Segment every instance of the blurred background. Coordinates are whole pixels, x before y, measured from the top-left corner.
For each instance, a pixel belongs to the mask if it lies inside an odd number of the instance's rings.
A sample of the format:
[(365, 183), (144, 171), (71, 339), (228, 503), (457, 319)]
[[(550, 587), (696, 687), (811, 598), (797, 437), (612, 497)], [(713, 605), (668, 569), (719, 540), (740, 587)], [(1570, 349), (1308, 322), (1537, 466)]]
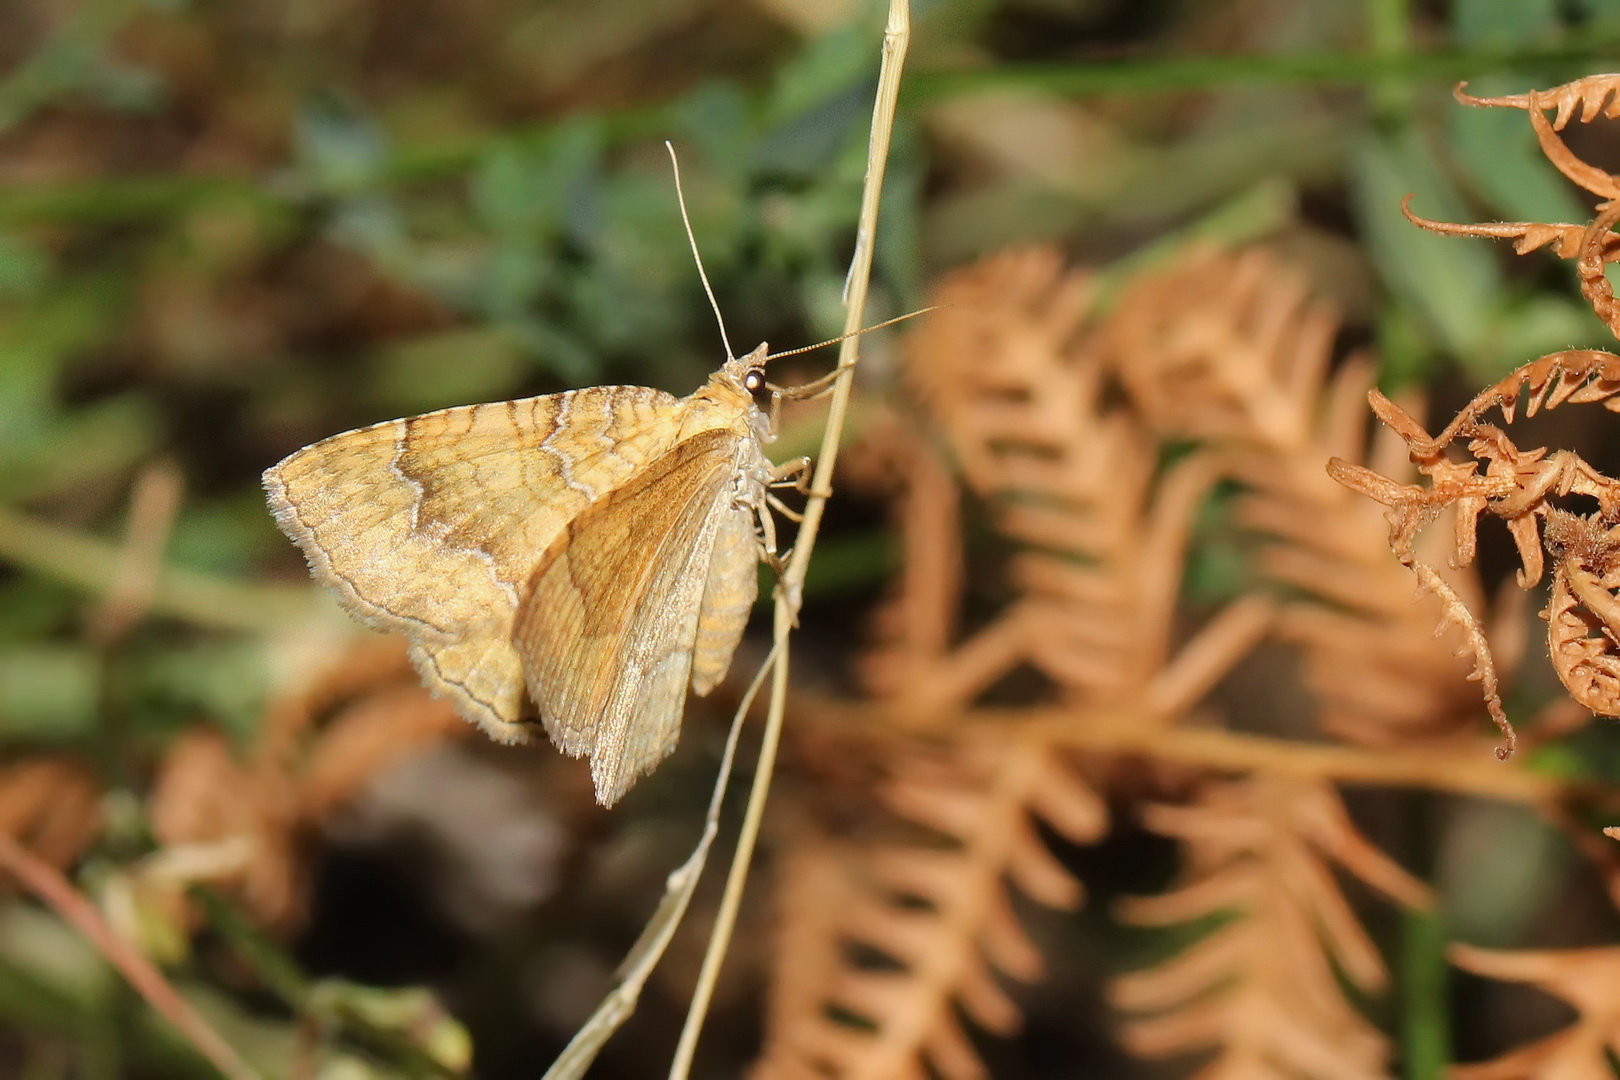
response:
[[(5, 0), (0, 5), (0, 827), (60, 870), (267, 1076), (537, 1076), (593, 1007), (696, 832), (737, 686), (689, 706), (682, 749), (611, 814), (594, 806), (585, 769), (544, 745), (494, 747), (420, 690), (398, 644), (357, 629), (316, 589), (265, 509), (259, 472), (303, 444), (349, 428), (445, 406), (619, 382), (689, 393), (724, 355), (682, 231), (663, 139), (680, 151), (690, 220), (735, 346), (798, 347), (836, 334), (863, 172), (883, 13), (877, 3), (821, 0)], [(1609, 342), (1557, 260), (1422, 233), (1399, 218), (1400, 198), (1437, 220), (1585, 221), (1590, 201), (1545, 165), (1522, 113), (1459, 108), (1450, 89), (1513, 94), (1612, 68), (1620, 54), (1620, 6), (1605, 0), (920, 0), (879, 228), (871, 322), (921, 307), (945, 271), (1010, 247), (1055, 242), (1074, 264), (1105, 269), (1167, 259), (1191, 238), (1272, 245), (1343, 311), (1340, 346), (1374, 349), (1385, 387), (1430, 386), (1441, 415), (1514, 366), (1549, 350)], [(105, 1078), (215, 1075), (53, 910), (13, 889), (0, 914), (0, 1076)], [(1556, 919), (1565, 945), (1608, 941), (1615, 914), (1566, 841), (1528, 813), (1480, 803), (1441, 847), (1424, 812), (1374, 812), (1375, 835), (1426, 879), (1442, 864), (1473, 941), (1519, 944)], [(1076, 920), (1046, 916), (1047, 981), (1019, 995), (1027, 1025), (992, 1051), (994, 1076), (1176, 1076), (1112, 1046), (1100, 984), (1130, 960), (1100, 901)], [(810, 577), (794, 675), (803, 690), (850, 693), (852, 655), (901, 556), (884, 488), (856, 470), (834, 504)], [(754, 890), (706, 1040), (699, 1075), (740, 1076), (758, 1051), (772, 918), (763, 887)], [(664, 1069), (703, 943), (689, 926), (594, 1076), (645, 1076)], [(1175, 851), (1122, 816), (1100, 846), (1055, 845), (1096, 897), (1161, 889), (1176, 869)], [(896, 374), (902, 328), (867, 337), (851, 441), (908, 401)], [(1240, 591), (1229, 553), (1215, 543), (1196, 567), (1205, 594)], [(819, 409), (790, 413), (776, 457), (814, 449)], [(1478, 1013), (1481, 991), (1433, 989), (1426, 1017)], [(1620, 164), (1615, 133), (1599, 125), (1571, 137), (1592, 162)], [(992, 559), (997, 540), (969, 504), (967, 545)], [(1389, 951), (1418, 948), (1387, 913), (1372, 929)], [(760, 617), (734, 668), (746, 674), (763, 653)], [(1411, 1034), (1388, 1003), (1373, 1010), (1399, 1045)], [(832, 352), (797, 358), (797, 378), (821, 372)], [(1588, 761), (1612, 761), (1618, 745), (1597, 734)], [(1476, 1056), (1504, 1048), (1460, 1025)], [(697, 928), (716, 902), (708, 888), (693, 909)]]

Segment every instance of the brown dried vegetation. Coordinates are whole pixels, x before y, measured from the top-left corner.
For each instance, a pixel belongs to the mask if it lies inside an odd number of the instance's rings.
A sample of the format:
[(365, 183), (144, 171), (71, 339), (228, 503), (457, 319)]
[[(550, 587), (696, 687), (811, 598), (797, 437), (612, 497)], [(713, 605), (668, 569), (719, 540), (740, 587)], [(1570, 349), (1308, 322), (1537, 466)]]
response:
[(1114, 985), (1113, 1003), (1132, 1016), (1121, 1031), (1127, 1047), (1141, 1056), (1158, 1057), (1215, 1049), (1217, 1054), (1198, 1075), (1209, 1078), (1272, 1075), (1375, 1077), (1383, 1075), (1389, 1041), (1344, 998), (1339, 976), (1366, 995), (1385, 991), (1389, 979), (1381, 957), (1334, 881), (1329, 859), (1396, 901), (1415, 908), (1428, 905), (1428, 890), (1356, 833), (1330, 785), (1290, 779), (1257, 777), (1207, 784), (1192, 804), (1146, 806), (1143, 817), (1150, 830), (1179, 839), (1187, 850), (1183, 884), (1164, 895), (1134, 899), (1120, 907), (1125, 921), (1149, 927), (1188, 923), (1232, 912), (1232, 918), (1164, 966), (1121, 977)]
[(236, 897), (260, 924), (283, 927), (300, 920), (307, 895), (306, 851), (315, 829), (387, 767), (441, 740), (461, 737), (467, 730), (448, 703), (430, 696), (415, 679), (400, 638), (362, 639), (307, 685), (287, 692), (273, 701), (259, 729), (259, 739), (240, 755), (218, 731), (196, 727), (172, 743), (155, 779), (149, 807), (154, 837), (165, 850), (204, 846), (236, 852), (211, 867), (206, 879)]
[[(1341, 871), (1408, 909), (1429, 906), (1429, 890), (1356, 831), (1334, 785), (1335, 770), (1445, 790), (1485, 750), (1474, 678), (1511, 751), (1514, 741), (1499, 689), (1522, 659), (1505, 610), (1494, 656), (1481, 617), (1486, 591), (1473, 560), (1478, 519), (1487, 511), (1509, 524), (1527, 588), (1553, 563), (1548, 635), (1555, 668), (1577, 703), (1620, 713), (1620, 488), (1570, 450), (1520, 449), (1485, 416), (1595, 402), (1620, 411), (1620, 356), (1579, 350), (1542, 358), (1486, 390), (1435, 438), (1418, 426), (1419, 400), (1396, 403), (1372, 387), (1369, 359), (1334, 356), (1337, 315), (1273, 253), (1186, 250), (1112, 296), (1049, 250), (1004, 253), (952, 274), (935, 292), (942, 309), (909, 337), (905, 372), (937, 441), (932, 445), (895, 420), (871, 437), (872, 458), (889, 466), (906, 562), (859, 669), (873, 700), (858, 707), (803, 701), (799, 729), (808, 760), (881, 752), (888, 826), (848, 823), (801, 791), (778, 877), (781, 948), (761, 1077), (988, 1076), (959, 1020), (995, 1035), (1012, 1030), (1020, 1014), (994, 976), (1029, 981), (1041, 966), (1005, 899), (1015, 891), (1059, 909), (1080, 901), (1079, 885), (1031, 829), (1043, 821), (1060, 844), (1092, 842), (1104, 831), (1105, 793), (1137, 802), (1146, 828), (1179, 841), (1182, 879), (1168, 894), (1123, 902), (1118, 916), (1139, 926), (1216, 925), (1177, 956), (1114, 982), (1124, 1047), (1143, 1058), (1202, 1054), (1201, 1077), (1388, 1076), (1391, 1045), (1354, 1000), (1387, 990), (1386, 966), (1334, 876)], [(1552, 92), (1466, 103), (1527, 108), (1553, 163), (1604, 201), (1591, 225), (1448, 226), (1412, 219), (1436, 231), (1504, 236), (1578, 260), (1583, 293), (1612, 329), (1620, 319), (1601, 267), (1619, 257), (1620, 182), (1577, 161), (1556, 134), (1573, 116), (1614, 115), (1620, 79), (1594, 79)], [(1611, 950), (1495, 955), (1457, 945), (1453, 961), (1487, 976), (1535, 982), (1581, 1010), (1575, 1027), (1461, 1076), (1601, 1075), (1614, 1041)], [(1208, 692), (1264, 638), (1292, 649), (1317, 732), (1382, 754), (1362, 765), (1279, 738), (1256, 742), (1210, 730), (1224, 719)], [(1253, 587), (1214, 613), (1180, 607), (1189, 528), (1217, 482), (1230, 488), (1229, 521), (1253, 542)], [(948, 461), (1010, 549), (995, 615), (971, 620), (964, 597), (995, 593), (961, 547), (963, 512)], [(1395, 758), (1417, 751), (1427, 762), (1396, 780)], [(1527, 787), (1525, 796), (1566, 825), (1573, 817)], [(1584, 515), (1557, 504), (1571, 495), (1597, 501)], [(1385, 426), (1367, 437), (1364, 398)], [(1035, 707), (988, 707), (986, 699), (1040, 701)]]
[[(1490, 712), (1508, 738), (1498, 756), (1511, 754), (1515, 739), (1501, 703), (1490, 646), (1473, 604), (1448, 587), (1418, 546), (1418, 533), (1443, 512), (1455, 515), (1447, 562), (1453, 570), (1469, 567), (1476, 557), (1478, 521), (1487, 513), (1505, 522), (1520, 561), (1516, 582), (1523, 590), (1538, 586), (1550, 561), (1553, 573), (1544, 618), (1551, 664), (1574, 704), (1595, 714), (1620, 716), (1620, 516), (1620, 485), (1570, 449), (1518, 448), (1506, 429), (1518, 418), (1562, 406), (1592, 404), (1620, 412), (1620, 356), (1601, 350), (1565, 350), (1523, 365), (1475, 396), (1437, 435), (1431, 437), (1413, 415), (1374, 389), (1367, 394), (1374, 414), (1403, 441), (1425, 483), (1400, 483), (1389, 469), (1366, 468), (1334, 457), (1328, 469), (1337, 481), (1387, 507), (1389, 548), (1443, 604), (1443, 621), (1465, 631)], [(1560, 136), (1570, 121), (1620, 117), (1620, 76), (1601, 74), (1548, 90), (1497, 98), (1475, 98), (1458, 89), (1457, 98), (1469, 106), (1525, 109), (1545, 156), (1565, 177), (1598, 198), (1592, 221), (1582, 224), (1521, 222), (1472, 225), (1428, 221), (1403, 208), (1411, 222), (1439, 234), (1510, 239), (1520, 254), (1546, 247), (1574, 263), (1582, 294), (1611, 333), (1620, 336), (1620, 308), (1603, 267), (1620, 257), (1613, 226), (1620, 221), (1620, 178), (1581, 159)], [(1563, 1031), (1484, 1063), (1455, 1068), (1452, 1075), (1469, 1080), (1502, 1080), (1533, 1076), (1609, 1077), (1620, 1040), (1615, 1011), (1616, 955), (1612, 947), (1530, 952), (1495, 952), (1457, 944), (1449, 952), (1454, 963), (1485, 977), (1533, 984), (1575, 1007), (1577, 1021)]]
[[(944, 308), (909, 340), (906, 372), (970, 489), (1014, 549), (1006, 574), (1012, 599), (981, 627), (948, 641), (962, 598), (959, 509), (937, 459), (921, 441), (883, 429), (881, 453), (899, 476), (900, 533), (908, 561), (862, 669), (877, 703), (861, 715), (903, 733), (884, 746), (888, 811), (925, 831), (897, 844), (891, 829), (850, 836), (810, 825), (796, 832), (781, 878), (782, 969), (761, 1076), (917, 1076), (924, 1063), (951, 1078), (987, 1075), (956, 1029), (955, 1010), (993, 1034), (1011, 1030), (1019, 1012), (987, 978), (987, 968), (1024, 981), (1040, 971), (1003, 898), (1007, 882), (1048, 907), (1072, 907), (1081, 892), (1031, 830), (1037, 820), (1069, 843), (1097, 840), (1104, 828), (1102, 786), (1140, 795), (1142, 784), (1185, 803), (1148, 809), (1147, 826), (1182, 841), (1189, 882), (1171, 895), (1126, 906), (1127, 919), (1158, 926), (1227, 915), (1223, 929), (1177, 960), (1121, 981), (1115, 1003), (1130, 1013), (1126, 1045), (1147, 1057), (1215, 1049), (1214, 1076), (1267, 1075), (1272, 1067), (1330, 1076), (1335, 1055), (1347, 1055), (1344, 1075), (1381, 1075), (1388, 1045), (1344, 998), (1334, 971), (1371, 993), (1386, 982), (1379, 957), (1332, 881), (1330, 859), (1405, 905), (1425, 905), (1427, 891), (1359, 836), (1324, 779), (1130, 770), (1123, 759), (1091, 753), (1124, 723), (1136, 728), (1135, 748), (1174, 743), (1211, 687), (1269, 630), (1298, 647), (1326, 728), (1376, 745), (1419, 736), (1456, 738), (1458, 666), (1446, 642), (1436, 643), (1401, 574), (1364, 553), (1382, 533), (1377, 512), (1297, 459), (1357, 450), (1352, 410), (1368, 386), (1364, 363), (1344, 365), (1324, 391), (1335, 319), (1290, 269), (1266, 253), (1196, 253), (1173, 268), (1145, 275), (1103, 312), (1090, 275), (1065, 271), (1054, 251), (1000, 255), (951, 276), (935, 295)], [(1236, 517), (1266, 538), (1259, 567), (1278, 589), (1239, 597), (1187, 634), (1177, 604), (1192, 518), (1217, 478), (1244, 484)], [(960, 721), (988, 692), (1029, 694), (1019, 669), (1041, 675), (1059, 709), (998, 710), (995, 724)], [(1162, 440), (1193, 438), (1199, 449), (1165, 468), (1156, 465)], [(830, 708), (805, 703), (804, 728), (838, 747), (837, 726), (816, 727)], [(1377, 665), (1385, 679), (1348, 678), (1350, 662)], [(832, 907), (801, 898), (843, 896)], [(883, 960), (846, 950), (852, 941)]]
[[(1516, 580), (1526, 590), (1540, 583), (1547, 560), (1553, 564), (1551, 595), (1546, 611), (1549, 651), (1560, 680), (1574, 700), (1597, 714), (1620, 715), (1620, 611), (1612, 591), (1620, 585), (1620, 542), (1612, 532), (1620, 520), (1620, 486), (1572, 451), (1538, 447), (1520, 451), (1505, 429), (1515, 421), (1521, 401), (1525, 417), (1568, 404), (1596, 404), (1620, 412), (1620, 357), (1600, 350), (1567, 350), (1527, 363), (1475, 396), (1439, 434), (1432, 437), (1412, 415), (1374, 389), (1367, 395), (1376, 416), (1402, 439), (1427, 484), (1403, 484), (1378, 471), (1333, 458), (1328, 469), (1337, 481), (1389, 507), (1389, 547), (1444, 604), (1444, 619), (1465, 631), (1490, 712), (1507, 737), (1501, 756), (1512, 752), (1514, 737), (1501, 704), (1493, 658), (1473, 605), (1449, 588), (1414, 547), (1419, 531), (1445, 510), (1456, 514), (1448, 564), (1455, 568), (1470, 566), (1476, 556), (1478, 519), (1487, 512), (1505, 521), (1522, 564)], [(1526, 109), (1545, 155), (1569, 179), (1601, 199), (1587, 225), (1528, 223), (1466, 225), (1428, 221), (1406, 210), (1413, 223), (1442, 234), (1508, 237), (1520, 254), (1549, 246), (1562, 258), (1574, 259), (1582, 293), (1611, 332), (1620, 337), (1620, 309), (1602, 267), (1617, 258), (1613, 225), (1620, 220), (1620, 179), (1580, 160), (1558, 134), (1579, 111), (1581, 122), (1618, 114), (1620, 77), (1596, 75), (1555, 89), (1502, 98), (1474, 98), (1458, 90), (1458, 99), (1469, 105)], [(1560, 503), (1574, 495), (1594, 501), (1597, 509), (1582, 514)], [(1489, 421), (1493, 409), (1501, 415), (1501, 425)]]

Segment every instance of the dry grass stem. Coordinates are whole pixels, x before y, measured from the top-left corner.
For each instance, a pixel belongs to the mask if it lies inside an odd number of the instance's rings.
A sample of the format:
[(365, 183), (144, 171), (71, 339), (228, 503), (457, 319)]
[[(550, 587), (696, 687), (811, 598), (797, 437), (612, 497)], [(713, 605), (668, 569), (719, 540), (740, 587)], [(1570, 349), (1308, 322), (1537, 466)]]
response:
[(702, 1022), (732, 933), (767, 800), (785, 713), (789, 666), (789, 636), (796, 621), (803, 585), (832, 482), (850, 398), (858, 352), (858, 332), (864, 324), (879, 208), (910, 29), (909, 0), (890, 0), (868, 147), (867, 167), (857, 228), (857, 239), (846, 288), (844, 338), (840, 345), (836, 379), (830, 395), (826, 425), (814, 469), (811, 488), (795, 543), (777, 588), (773, 629), (774, 666), (769, 703), (754, 781), (720, 907), (670, 1073), (672, 1080), (688, 1076)]
[(142, 469), (138, 474), (131, 494), (125, 542), (110, 586), (91, 615), (89, 633), (92, 638), (105, 644), (120, 640), (148, 611), (156, 597), (170, 531), (183, 496), (183, 479), (173, 462), (161, 462)]
[(164, 977), (158, 968), (109, 926), (93, 903), (80, 894), (62, 873), (25, 849), (9, 836), (0, 832), (0, 867), (17, 878), (96, 948), (121, 973), (157, 1013), (169, 1021), (194, 1048), (229, 1080), (258, 1080), (258, 1073), (198, 1014)]

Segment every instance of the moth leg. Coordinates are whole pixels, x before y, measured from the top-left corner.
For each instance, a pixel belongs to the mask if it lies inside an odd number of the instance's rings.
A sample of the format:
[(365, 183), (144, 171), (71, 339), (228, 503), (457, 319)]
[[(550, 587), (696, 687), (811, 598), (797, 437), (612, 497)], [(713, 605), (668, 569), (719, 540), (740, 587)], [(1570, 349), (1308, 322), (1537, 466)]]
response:
[(776, 578), (776, 591), (787, 600), (794, 615), (795, 626), (802, 597), (800, 588), (796, 585), (784, 590), (785, 571), (793, 549), (783, 552), (778, 551), (776, 526), (772, 512), (774, 507), (791, 520), (800, 521), (803, 516), (783, 505), (769, 490), (772, 486), (795, 484), (795, 478), (808, 476), (810, 463), (808, 458), (800, 458), (771, 469), (759, 489), (764, 495), (763, 502), (752, 494), (738, 496), (738, 503), (748, 508), (754, 518), (758, 556), (772, 571)]
[(786, 567), (786, 560), (791, 554), (791, 549), (784, 553), (778, 551), (775, 523), (769, 508), (774, 505), (793, 520), (798, 520), (800, 516), (780, 504), (775, 498), (767, 493), (765, 507), (750, 501), (746, 504), (754, 516), (759, 558), (780, 578)]
[(775, 573), (780, 574), (785, 564), (783, 559), (777, 549), (777, 539), (774, 520), (769, 509), (769, 504), (773, 497), (767, 495), (767, 505), (763, 506), (750, 502), (749, 507), (754, 516), (761, 560), (767, 563)]
[(793, 616), (793, 623), (796, 627), (798, 621), (798, 612), (802, 604), (802, 589), (796, 582), (789, 587), (786, 572), (792, 551), (778, 553), (774, 548), (774, 535), (767, 540), (762, 538), (760, 559), (771, 569), (775, 579), (774, 592), (786, 598)]
[(812, 460), (807, 456), (801, 456), (770, 468), (768, 487), (793, 487), (802, 493), (807, 493), (811, 475)]
[(803, 514), (786, 505), (783, 501), (774, 495), (768, 493), (766, 497), (767, 505), (773, 510), (790, 520), (799, 523), (803, 521)]
[[(807, 496), (827, 498), (831, 495), (830, 490), (818, 490), (813, 487), (813, 463), (809, 457), (802, 456), (772, 467), (768, 487), (773, 488), (783, 488), (790, 487), (799, 493)], [(774, 504), (786, 514), (787, 512), (779, 501)], [(789, 514), (795, 521), (801, 518)]]

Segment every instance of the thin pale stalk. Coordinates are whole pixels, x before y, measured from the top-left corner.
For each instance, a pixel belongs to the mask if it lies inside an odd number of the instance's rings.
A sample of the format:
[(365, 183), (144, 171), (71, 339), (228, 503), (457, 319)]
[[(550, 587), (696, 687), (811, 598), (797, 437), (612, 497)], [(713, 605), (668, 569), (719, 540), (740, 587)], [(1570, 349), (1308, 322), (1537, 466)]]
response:
[(809, 496), (794, 547), (777, 588), (774, 615), (775, 670), (758, 765), (715, 924), (669, 1074), (671, 1080), (687, 1080), (701, 1029), (734, 928), (769, 792), (785, 711), (789, 669), (789, 637), (796, 620), (802, 589), (831, 486), (858, 358), (858, 332), (864, 323), (878, 212), (910, 29), (909, 0), (890, 0), (855, 248), (846, 290), (846, 317), (835, 382), (830, 396), (827, 420)]
[(66, 877), (5, 834), (0, 834), (0, 866), (20, 881), (82, 935), (113, 965), (148, 1003), (184, 1036), (194, 1049), (229, 1080), (259, 1080), (260, 1074), (188, 1003), (148, 958), (116, 933), (93, 904), (80, 893)]
[(774, 671), (774, 645), (734, 713), (700, 840), (685, 862), (669, 876), (662, 901), (620, 967), (620, 979), (546, 1072), (543, 1080), (581, 1080), (609, 1037), (632, 1015), (646, 981), (666, 950), (689, 905), (718, 829), (719, 818), (744, 720), (765, 677)]
[[(167, 565), (159, 566), (145, 612), (187, 621), (202, 627), (242, 631), (274, 630), (309, 618), (321, 602), (319, 591), (308, 586), (251, 585)], [(116, 544), (0, 507), (0, 563), (8, 563), (103, 596), (117, 584), (120, 548)]]

